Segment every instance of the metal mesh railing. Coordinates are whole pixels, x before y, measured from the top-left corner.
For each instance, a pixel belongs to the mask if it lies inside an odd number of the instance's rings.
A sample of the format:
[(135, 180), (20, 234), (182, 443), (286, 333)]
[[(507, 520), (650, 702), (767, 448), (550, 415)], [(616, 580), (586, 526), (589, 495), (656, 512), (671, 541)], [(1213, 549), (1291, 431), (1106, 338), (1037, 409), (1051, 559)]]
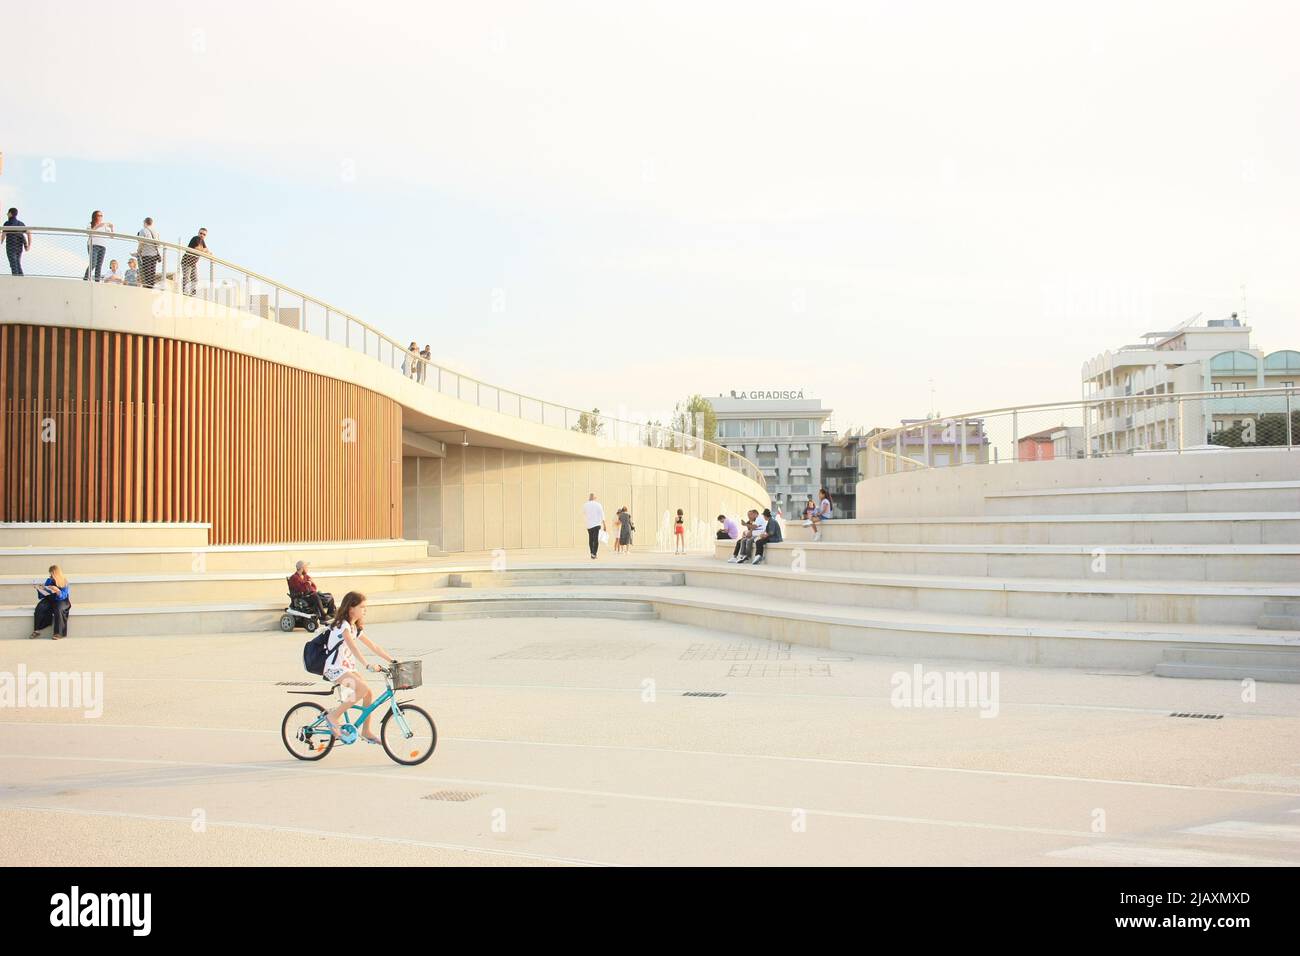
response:
[(1300, 444), (1300, 397), (1293, 386), (1220, 391), (1153, 394), (997, 409), (949, 417), (903, 423), (900, 427), (878, 433), (867, 439), (858, 457), (864, 478), (930, 468), (1009, 462), (1044, 461), (1129, 455), (1204, 452), (1272, 447), (1297, 448)]
[[(468, 377), (433, 362), (348, 313), (269, 278), (205, 252), (162, 240), (144, 239), (130, 233), (47, 227), (26, 227), (3, 230), (6, 250), (21, 251), (16, 261), (23, 275), (106, 282), (141, 288), (142, 294), (171, 293), (181, 296), (167, 307), (200, 315), (206, 302), (228, 307), (319, 337), (365, 354), (419, 384), (475, 406), (534, 423), (590, 434), (603, 443), (659, 448), (728, 467), (766, 488), (764, 476), (752, 461), (704, 438), (660, 426), (627, 421), (536, 399)], [(11, 275), (16, 258), (9, 256)]]

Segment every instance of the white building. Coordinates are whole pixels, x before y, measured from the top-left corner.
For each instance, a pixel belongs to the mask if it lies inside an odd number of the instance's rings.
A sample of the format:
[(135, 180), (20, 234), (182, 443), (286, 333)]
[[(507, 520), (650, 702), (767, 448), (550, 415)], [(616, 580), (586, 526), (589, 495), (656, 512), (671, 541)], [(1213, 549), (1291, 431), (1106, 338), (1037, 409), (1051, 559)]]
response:
[[(1234, 314), (1229, 318), (1204, 322), (1194, 319), (1172, 330), (1144, 333), (1143, 342), (1100, 354), (1082, 366), (1083, 399), (1103, 402), (1093, 409), (1086, 427), (1092, 454), (1111, 454), (1178, 447), (1180, 427), (1183, 447), (1209, 442), (1216, 432), (1257, 420), (1260, 414), (1284, 412), (1283, 398), (1252, 397), (1232, 398), (1232, 392), (1265, 387), (1293, 387), (1300, 378), (1300, 352), (1285, 349), (1267, 354), (1251, 345), (1251, 329)], [(1180, 403), (1159, 401), (1151, 396), (1202, 391), (1222, 391), (1224, 398)]]
[(819, 399), (805, 399), (801, 391), (755, 391), (734, 391), (728, 395), (709, 398), (717, 417), (717, 442), (755, 463), (764, 474), (773, 503), (788, 514), (799, 510), (808, 496), (815, 497), (822, 484), (823, 447), (836, 441), (836, 434), (824, 429), (832, 410), (822, 408)]

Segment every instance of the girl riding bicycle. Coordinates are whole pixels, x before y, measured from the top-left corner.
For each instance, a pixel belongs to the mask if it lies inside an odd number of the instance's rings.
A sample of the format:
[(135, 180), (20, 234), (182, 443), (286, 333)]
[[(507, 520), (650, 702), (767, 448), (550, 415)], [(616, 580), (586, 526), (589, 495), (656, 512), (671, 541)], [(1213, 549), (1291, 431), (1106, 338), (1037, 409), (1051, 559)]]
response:
[[(382, 667), (367, 662), (358, 645), (358, 641), (391, 664), (395, 659), (364, 634), (366, 596), (353, 590), (344, 596), (334, 617), (326, 647), (326, 664), (323, 675), (342, 689), (343, 702), (326, 716), (332, 734), (338, 738), (337, 722), (350, 707), (357, 705), (368, 707), (373, 701), (373, 692), (358, 669), (357, 662), (370, 671), (383, 671)], [(361, 736), (367, 743), (378, 744), (382, 742), (371, 732), (370, 715), (366, 716)]]

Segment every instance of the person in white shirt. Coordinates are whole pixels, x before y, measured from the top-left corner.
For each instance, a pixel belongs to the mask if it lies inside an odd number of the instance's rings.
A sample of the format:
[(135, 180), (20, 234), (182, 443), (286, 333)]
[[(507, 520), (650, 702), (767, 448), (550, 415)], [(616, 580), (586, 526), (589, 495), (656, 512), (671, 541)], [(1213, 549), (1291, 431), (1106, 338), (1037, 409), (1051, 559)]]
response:
[(123, 284), (123, 277), (119, 271), (119, 265), (118, 260), (114, 259), (110, 261), (110, 270), (109, 275), (102, 280), (106, 283), (119, 284)]
[(137, 254), (140, 264), (140, 284), (147, 288), (154, 288), (157, 276), (157, 269), (161, 256), (159, 247), (155, 242), (160, 238), (153, 226), (153, 221), (151, 217), (146, 217), (143, 221), (143, 227), (136, 233), (141, 240), (138, 244)]
[(583, 504), (583, 516), (588, 533), (590, 554), (592, 559), (596, 559), (600, 540), (600, 533), (606, 529), (606, 523), (602, 505), (597, 501), (595, 493), (590, 493), (588, 501)]
[(751, 509), (748, 513), (748, 520), (744, 523), (745, 531), (737, 541), (732, 558), (728, 559), (728, 563), (744, 564), (754, 555), (755, 536), (765, 533), (767, 523), (765, 518), (755, 509)]
[(105, 222), (102, 211), (96, 210), (92, 213), (89, 229), (91, 234), (88, 238), (88, 244), (89, 264), (84, 276), (84, 280), (89, 281), (93, 270), (95, 282), (101, 280), (102, 268), (106, 253), (106, 241), (105, 236), (114, 233), (113, 223)]

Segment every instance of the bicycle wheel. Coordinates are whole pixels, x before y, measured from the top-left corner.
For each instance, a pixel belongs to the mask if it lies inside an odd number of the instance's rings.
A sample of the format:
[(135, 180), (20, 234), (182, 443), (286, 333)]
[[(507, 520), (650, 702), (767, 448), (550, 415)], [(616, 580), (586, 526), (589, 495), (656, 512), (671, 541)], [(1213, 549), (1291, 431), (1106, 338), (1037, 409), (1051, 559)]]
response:
[(391, 710), (385, 715), (381, 727), (381, 741), (385, 751), (390, 758), (402, 765), (413, 766), (422, 763), (431, 756), (436, 746), (437, 738), (436, 726), (428, 713), (418, 706), (404, 704), (400, 709), (404, 720), (411, 733), (409, 737), (405, 735)]
[(335, 741), (327, 726), (320, 719), (326, 709), (313, 702), (302, 702), (290, 708), (282, 723), (282, 739), (286, 747), (293, 756), (301, 760), (312, 761), (322, 759), (334, 746)]

